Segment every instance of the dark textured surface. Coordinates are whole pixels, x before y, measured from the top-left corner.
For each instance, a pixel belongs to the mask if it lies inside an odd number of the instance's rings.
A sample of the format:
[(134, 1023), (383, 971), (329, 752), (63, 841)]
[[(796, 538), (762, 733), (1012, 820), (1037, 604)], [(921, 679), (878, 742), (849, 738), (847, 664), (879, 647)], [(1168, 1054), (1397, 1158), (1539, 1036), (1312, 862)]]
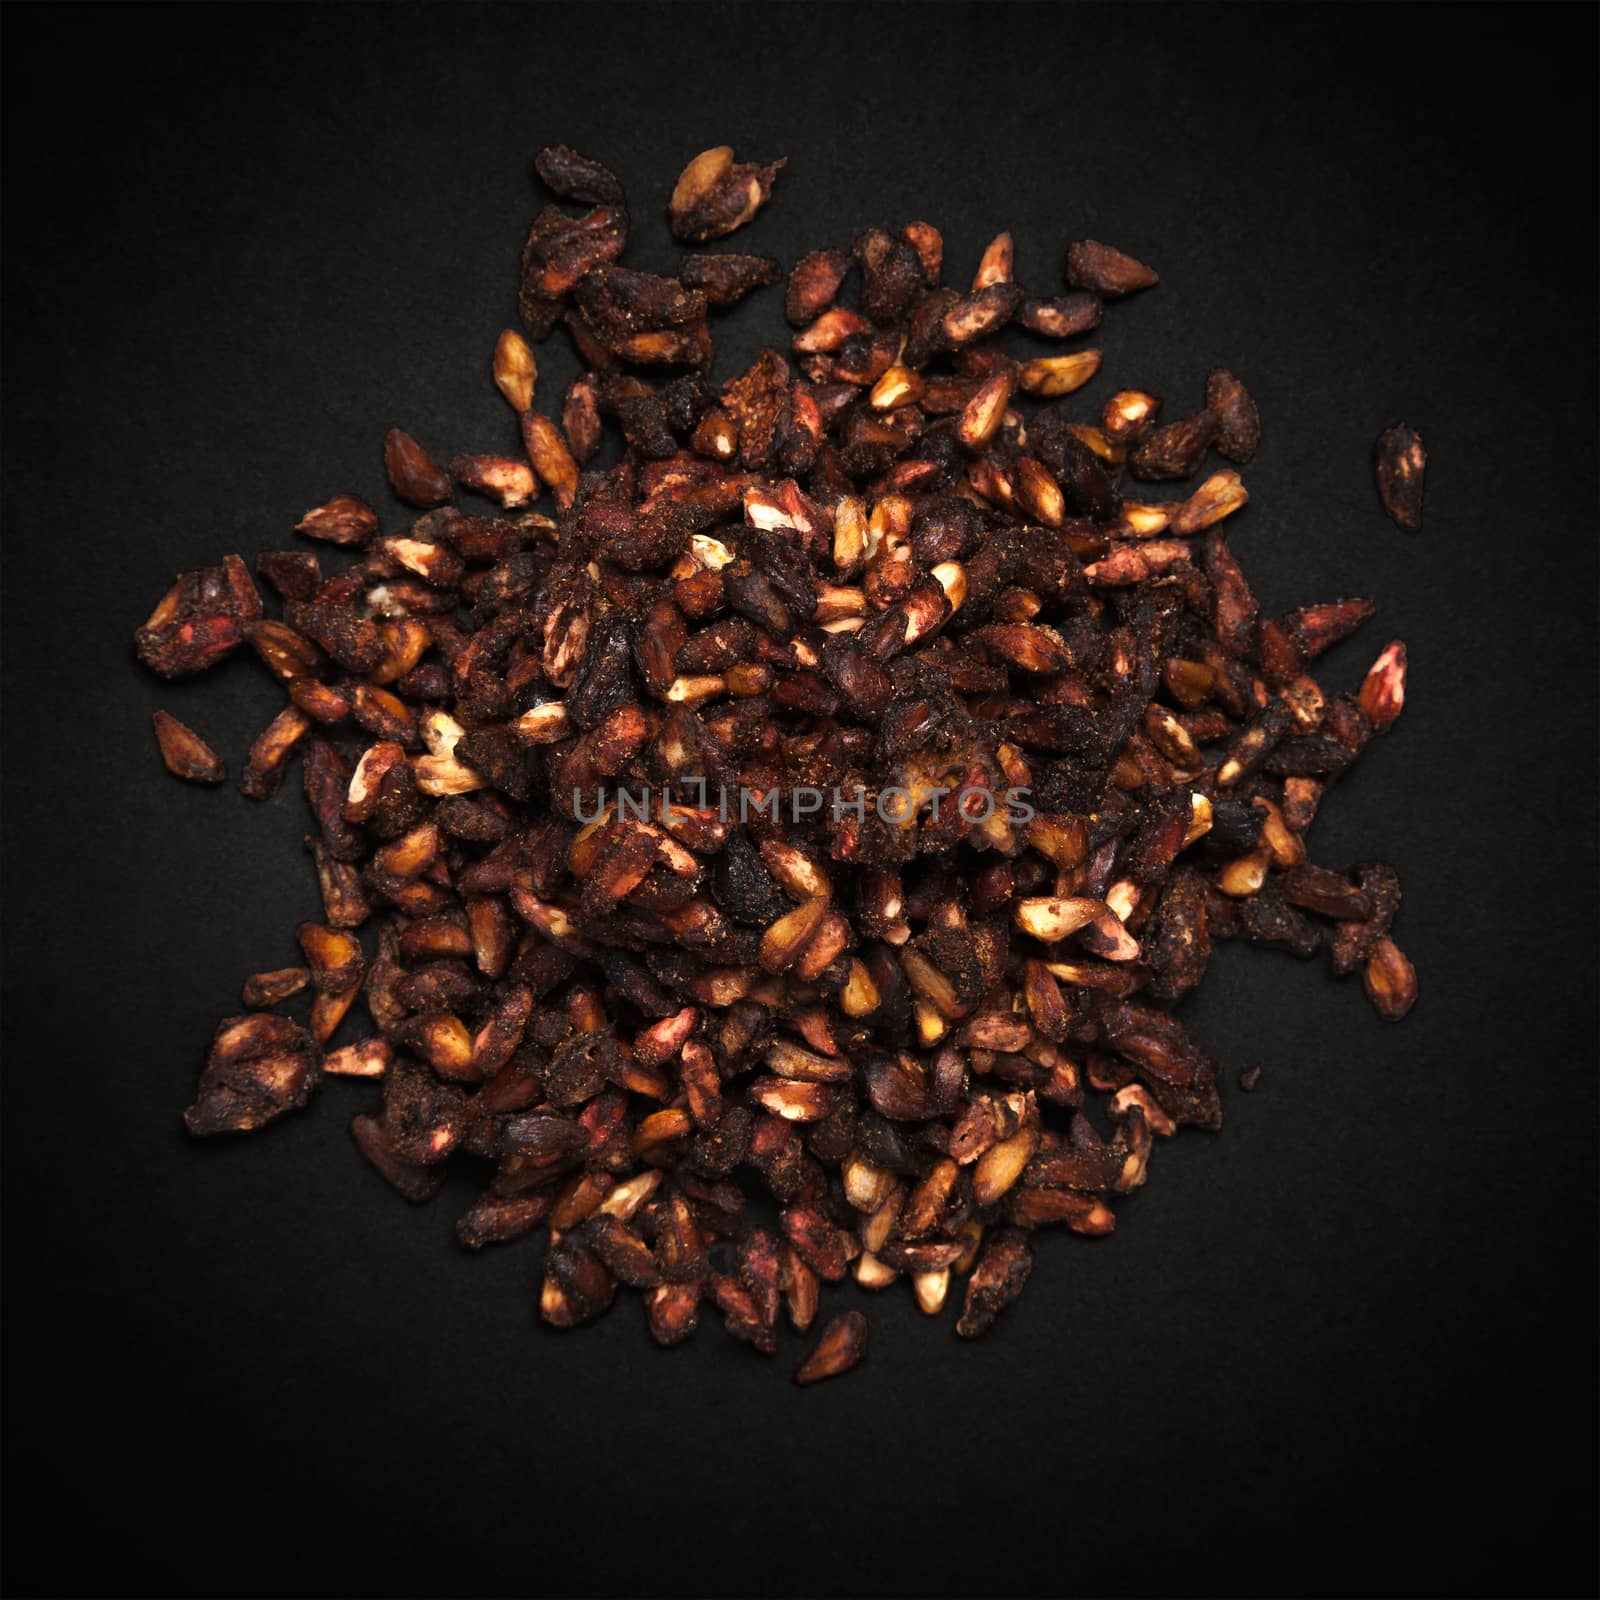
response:
[[(605, 10), (10, 8), (6, 70), (5, 901), (10, 1560), (12, 1593), (1567, 1593), (1593, 1589), (1595, 452), (1592, 11), (1507, 8)], [(1226, 1130), (1163, 1143), (1110, 1241), (1041, 1235), (1033, 1284), (985, 1342), (966, 1347), (896, 1290), (874, 1300), (869, 1358), (846, 1382), (795, 1392), (796, 1340), (769, 1364), (707, 1325), (684, 1350), (656, 1352), (630, 1296), (596, 1329), (560, 1337), (533, 1325), (534, 1244), (463, 1257), (450, 1236), (468, 1184), (413, 1212), (359, 1162), (346, 1128), (372, 1091), (344, 1084), (254, 1141), (191, 1145), (178, 1124), (215, 1019), (236, 1011), (242, 975), (294, 959), (290, 929), (317, 908), (296, 785), (265, 807), (167, 779), (148, 728), (157, 706), (191, 721), (237, 767), (280, 694), (251, 661), (169, 688), (134, 667), (129, 636), (178, 569), (286, 545), (305, 506), (348, 490), (384, 508), (379, 441), (397, 423), (439, 452), (515, 447), (514, 423), (487, 377), (535, 190), (531, 152), (562, 140), (615, 166), (634, 205), (633, 265), (671, 267), (664, 201), (684, 160), (723, 139), (753, 160), (789, 155), (772, 206), (724, 247), (783, 256), (919, 215), (943, 227), (952, 280), (1005, 225), (1035, 292), (1056, 293), (1065, 242), (1098, 236), (1153, 262), (1163, 286), (1108, 315), (1091, 403), (1132, 382), (1192, 408), (1214, 363), (1237, 370), (1260, 402), (1266, 436), (1232, 540), (1266, 608), (1370, 593), (1381, 615), (1325, 665), (1347, 687), (1391, 636), (1410, 642), (1407, 711), (1323, 806), (1312, 848), (1323, 862), (1392, 858), (1407, 888), (1397, 933), (1422, 978), (1412, 1018), (1392, 1028), (1322, 966), (1231, 947), (1186, 1017), (1227, 1067)], [(1431, 451), (1426, 530), (1403, 535), (1378, 510), (1370, 447), (1396, 416), (1420, 428)], [(720, 322), (721, 373), (781, 332), (776, 289)], [(541, 351), (547, 404), (571, 369), (559, 339)]]

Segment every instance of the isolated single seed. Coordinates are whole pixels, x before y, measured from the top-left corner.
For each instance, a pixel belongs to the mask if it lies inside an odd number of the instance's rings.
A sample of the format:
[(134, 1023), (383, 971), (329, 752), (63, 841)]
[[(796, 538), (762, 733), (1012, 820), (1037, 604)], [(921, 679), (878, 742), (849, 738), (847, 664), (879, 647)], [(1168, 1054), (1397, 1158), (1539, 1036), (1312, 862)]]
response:
[(224, 764), (206, 742), (194, 731), (165, 711), (156, 711), (153, 718), (155, 733), (163, 762), (173, 775), (190, 782), (203, 783), (219, 783), (227, 776)]
[(379, 520), (375, 511), (360, 499), (350, 496), (341, 496), (306, 512), (295, 529), (307, 537), (339, 545), (359, 547), (368, 543), (378, 532)]
[(844, 1374), (858, 1364), (865, 1352), (868, 1330), (865, 1317), (858, 1311), (848, 1311), (837, 1315), (829, 1321), (812, 1352), (794, 1374), (794, 1382), (805, 1385)]
[(453, 492), (450, 480), (414, 438), (396, 427), (386, 435), (384, 450), (385, 467), (394, 493), (408, 504), (423, 508), (437, 507), (449, 502)]
[(1385, 648), (1369, 671), (1360, 689), (1358, 704), (1376, 731), (1385, 732), (1396, 721), (1404, 705), (1406, 682), (1407, 657), (1404, 642), (1396, 640)]
[(1068, 247), (1064, 269), (1067, 280), (1073, 287), (1092, 291), (1104, 298), (1117, 298), (1157, 284), (1159, 280), (1156, 273), (1136, 259), (1098, 241), (1078, 241)]
[(1413, 532), (1421, 530), (1427, 454), (1419, 434), (1404, 423), (1395, 423), (1381, 433), (1374, 448), (1375, 473), (1380, 498), (1387, 515), (1401, 528)]

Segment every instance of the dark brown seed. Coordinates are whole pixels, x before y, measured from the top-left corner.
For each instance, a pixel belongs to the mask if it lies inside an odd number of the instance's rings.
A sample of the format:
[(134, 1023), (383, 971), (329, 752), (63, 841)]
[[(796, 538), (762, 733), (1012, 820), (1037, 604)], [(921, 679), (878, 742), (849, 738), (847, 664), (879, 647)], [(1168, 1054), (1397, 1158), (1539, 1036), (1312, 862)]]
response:
[(1341, 875), (1308, 863), (1292, 866), (1284, 875), (1282, 886), (1284, 898), (1291, 903), (1337, 920), (1365, 921), (1371, 917), (1374, 909), (1371, 900), (1355, 885)]
[(846, 1373), (858, 1364), (865, 1352), (868, 1330), (865, 1317), (859, 1311), (848, 1311), (837, 1315), (829, 1320), (812, 1352), (795, 1372), (794, 1380), (797, 1384), (806, 1385)]
[(592, 205), (620, 206), (625, 202), (622, 186), (610, 169), (563, 144), (542, 149), (533, 160), (537, 175), (547, 188), (564, 199)]
[(528, 1195), (499, 1196), (491, 1194), (481, 1195), (456, 1223), (457, 1238), (466, 1249), (476, 1250), (492, 1244), (509, 1242), (530, 1232), (546, 1219), (554, 1202), (550, 1190), (540, 1190)]
[(1077, 289), (1091, 291), (1104, 299), (1114, 299), (1156, 285), (1160, 280), (1155, 272), (1134, 258), (1099, 242), (1089, 240), (1074, 243), (1068, 247), (1064, 269), (1067, 282)]
[(849, 270), (850, 260), (842, 250), (824, 249), (803, 257), (792, 270), (786, 292), (785, 311), (787, 320), (796, 327), (802, 327), (812, 322), (832, 304)]
[(227, 776), (224, 764), (206, 742), (190, 728), (164, 711), (156, 711), (153, 717), (155, 733), (163, 762), (173, 775), (190, 782), (203, 783), (219, 783)]
[(290, 600), (310, 600), (322, 585), (323, 579), (318, 559), (314, 553), (302, 551), (266, 552), (257, 558), (256, 571), (271, 584), (283, 598)]
[(1206, 387), (1206, 407), (1218, 421), (1219, 429), (1215, 443), (1218, 453), (1236, 464), (1243, 465), (1252, 460), (1260, 444), (1260, 421), (1255, 403), (1241, 382), (1230, 371), (1218, 368), (1209, 374)]
[(1415, 532), (1422, 528), (1426, 452), (1419, 434), (1404, 423), (1396, 423), (1385, 429), (1376, 442), (1374, 456), (1376, 477), (1380, 499), (1387, 514), (1401, 528)]
[(445, 1180), (441, 1166), (423, 1164), (399, 1154), (379, 1118), (363, 1113), (352, 1120), (351, 1133), (358, 1149), (379, 1174), (410, 1203), (421, 1204), (433, 1198)]
[(1001, 283), (979, 290), (951, 305), (941, 318), (940, 329), (944, 341), (953, 348), (970, 345), (999, 331), (1010, 320), (1022, 301), (1023, 291), (1015, 283)]
[(563, 403), (561, 429), (577, 465), (588, 464), (599, 448), (602, 425), (597, 396), (597, 385), (592, 376), (585, 374), (575, 379), (568, 389)]
[[(527, 462), (506, 457), (485, 455), (467, 456), (455, 456), (450, 463), (450, 475), (464, 488), (493, 498), (505, 509), (526, 505), (538, 497), (539, 490), (538, 480)], [(440, 582), (444, 556), (451, 556), (447, 570), (458, 573), (459, 567), (452, 554), (433, 547), (437, 553), (420, 573), (430, 581)]]
[(1188, 479), (1198, 470), (1208, 449), (1219, 437), (1221, 425), (1215, 414), (1208, 410), (1155, 429), (1136, 445), (1129, 458), (1129, 469), (1135, 477), (1152, 481)]
[(883, 325), (897, 321), (910, 305), (922, 286), (922, 265), (912, 245), (882, 229), (873, 229), (857, 237), (851, 251), (861, 273), (861, 309), (872, 323)]
[(694, 1332), (698, 1321), (699, 1283), (664, 1283), (646, 1293), (645, 1301), (651, 1337), (661, 1346), (670, 1346), (682, 1342)]
[(395, 494), (408, 504), (424, 508), (445, 505), (452, 497), (453, 491), (450, 479), (411, 436), (396, 428), (390, 430), (385, 440), (384, 452), (385, 468)]
[(777, 282), (782, 275), (781, 263), (771, 258), (745, 255), (691, 255), (683, 257), (678, 276), (684, 288), (704, 294), (707, 304), (720, 308), (731, 306), (757, 289)]

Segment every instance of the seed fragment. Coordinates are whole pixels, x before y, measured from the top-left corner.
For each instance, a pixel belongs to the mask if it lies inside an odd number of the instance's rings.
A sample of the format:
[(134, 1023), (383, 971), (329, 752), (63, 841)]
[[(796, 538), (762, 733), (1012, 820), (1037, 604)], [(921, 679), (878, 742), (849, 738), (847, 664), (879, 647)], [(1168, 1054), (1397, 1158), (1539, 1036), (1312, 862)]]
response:
[(253, 1010), (270, 1008), (305, 988), (310, 981), (311, 975), (308, 969), (301, 967), (291, 967), (252, 975), (244, 981), (242, 998), (246, 1007)]

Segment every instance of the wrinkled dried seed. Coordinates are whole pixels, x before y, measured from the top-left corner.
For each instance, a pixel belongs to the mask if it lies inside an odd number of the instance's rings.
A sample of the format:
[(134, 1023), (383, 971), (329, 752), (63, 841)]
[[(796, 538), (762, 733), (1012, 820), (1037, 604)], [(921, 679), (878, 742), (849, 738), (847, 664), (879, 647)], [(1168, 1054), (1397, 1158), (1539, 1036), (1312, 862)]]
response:
[(1157, 284), (1159, 280), (1155, 272), (1134, 258), (1098, 241), (1078, 241), (1068, 247), (1064, 269), (1067, 280), (1074, 288), (1091, 291), (1107, 299), (1117, 298)]

